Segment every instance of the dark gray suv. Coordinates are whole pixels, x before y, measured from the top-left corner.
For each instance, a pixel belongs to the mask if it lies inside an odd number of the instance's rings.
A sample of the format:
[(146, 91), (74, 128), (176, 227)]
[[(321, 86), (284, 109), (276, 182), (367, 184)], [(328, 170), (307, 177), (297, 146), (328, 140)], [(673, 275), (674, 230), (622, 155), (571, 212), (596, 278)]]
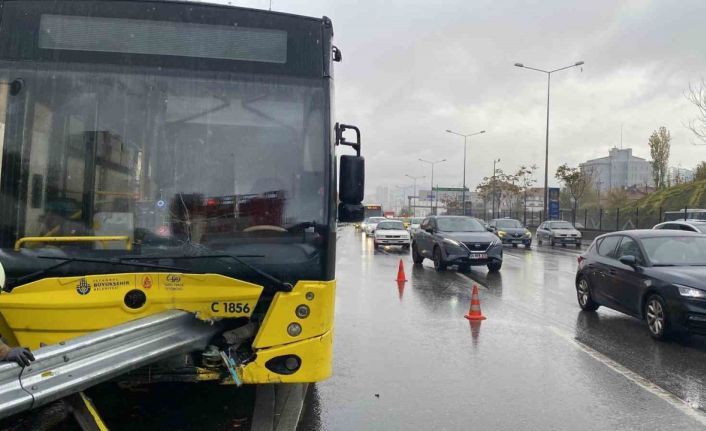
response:
[(474, 218), (461, 216), (432, 216), (424, 219), (412, 240), (412, 257), (415, 264), (421, 264), (425, 258), (433, 260), (435, 269), (440, 272), (450, 265), (458, 265), (459, 271), (466, 271), (473, 265), (486, 265), (491, 272), (499, 271), (502, 265), (503, 253), (502, 242), (495, 234), (488, 232), (481, 222)]

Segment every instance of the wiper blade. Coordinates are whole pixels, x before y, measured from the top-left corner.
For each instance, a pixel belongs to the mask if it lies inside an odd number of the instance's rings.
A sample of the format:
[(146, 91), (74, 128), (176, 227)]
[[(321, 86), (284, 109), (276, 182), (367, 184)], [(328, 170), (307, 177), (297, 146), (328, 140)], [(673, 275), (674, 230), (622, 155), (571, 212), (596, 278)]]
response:
[(51, 256), (40, 255), (35, 257), (41, 259), (56, 260), (60, 260), (61, 262), (20, 277), (14, 280), (14, 284), (18, 285), (54, 270), (74, 262), (91, 263), (98, 263), (125, 266), (131, 266), (155, 269), (165, 269), (177, 272), (194, 272), (185, 268), (165, 265), (143, 263), (137, 262), (128, 263), (123, 261), (120, 259), (107, 259), (93, 258), (73, 257)]
[(160, 255), (148, 256), (126, 256), (118, 258), (122, 261), (146, 260), (163, 259), (181, 260), (202, 259), (230, 259), (247, 268), (278, 286), (278, 291), (290, 292), (293, 288), (292, 284), (283, 281), (247, 262), (241, 259), (248, 257), (265, 257), (262, 255), (234, 255), (222, 253), (214, 253), (212, 254), (206, 254), (165, 256)]

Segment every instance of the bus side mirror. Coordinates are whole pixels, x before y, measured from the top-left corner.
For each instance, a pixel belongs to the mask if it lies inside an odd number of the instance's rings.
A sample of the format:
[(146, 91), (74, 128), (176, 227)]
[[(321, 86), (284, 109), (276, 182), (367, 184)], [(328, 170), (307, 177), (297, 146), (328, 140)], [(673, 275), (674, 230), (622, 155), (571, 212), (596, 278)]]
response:
[(340, 158), (339, 193), (338, 220), (341, 222), (358, 222), (364, 220), (364, 209), (362, 203), (364, 195), (365, 163), (362, 156), (343, 155)]

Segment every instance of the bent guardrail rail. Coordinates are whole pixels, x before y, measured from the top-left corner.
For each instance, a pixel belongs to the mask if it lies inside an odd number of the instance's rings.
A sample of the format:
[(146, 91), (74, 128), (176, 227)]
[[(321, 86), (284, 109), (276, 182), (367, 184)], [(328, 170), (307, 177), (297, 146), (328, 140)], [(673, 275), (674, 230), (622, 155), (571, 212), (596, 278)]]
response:
[(176, 354), (205, 349), (212, 337), (220, 331), (218, 326), (199, 320), (189, 313), (176, 310), (171, 310), (76, 338), (62, 343), (40, 348), (34, 352), (36, 361), (24, 369), (13, 363), (0, 364), (0, 418), (38, 407), (111, 379), (132, 370)]

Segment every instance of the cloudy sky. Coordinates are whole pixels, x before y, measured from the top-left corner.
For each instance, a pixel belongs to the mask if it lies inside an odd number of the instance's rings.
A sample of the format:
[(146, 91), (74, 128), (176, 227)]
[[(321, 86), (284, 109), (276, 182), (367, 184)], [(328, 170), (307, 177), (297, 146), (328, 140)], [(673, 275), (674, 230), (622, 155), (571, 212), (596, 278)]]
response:
[[(552, 74), (549, 175), (563, 162), (575, 165), (584, 160), (607, 155), (609, 148), (619, 145), (623, 125), (623, 146), (633, 148), (636, 156), (649, 158), (647, 139), (653, 130), (664, 124), (672, 133), (672, 166), (692, 167), (706, 157), (706, 148), (692, 145), (695, 140), (685, 125), (697, 112), (683, 96), (689, 85), (706, 76), (705, 28), (706, 4), (703, 0), (657, 1), (548, 1), (459, 0), (447, 1), (391, 0), (382, 1), (330, 0), (272, 0), (273, 10), (313, 16), (328, 15), (334, 22), (335, 44), (341, 48), (344, 61), (336, 65), (336, 120), (360, 126), (363, 133), (363, 149), (367, 165), (367, 189), (371, 192), (378, 186), (405, 186), (411, 183), (404, 175), (428, 175), (431, 171), (417, 159), (448, 159), (436, 167), (435, 182), (444, 187), (461, 185), (463, 164), (463, 138), (445, 133), (446, 128), (465, 133), (486, 130), (486, 134), (470, 138), (467, 183), (471, 188), (492, 171), (492, 158), (501, 158), (500, 168), (512, 172), (522, 164), (539, 164), (538, 180), (543, 178), (547, 75), (512, 66), (517, 62), (543, 69), (555, 69), (583, 59), (585, 66)], [(267, 9), (270, 0), (231, 0), (229, 4)]]

